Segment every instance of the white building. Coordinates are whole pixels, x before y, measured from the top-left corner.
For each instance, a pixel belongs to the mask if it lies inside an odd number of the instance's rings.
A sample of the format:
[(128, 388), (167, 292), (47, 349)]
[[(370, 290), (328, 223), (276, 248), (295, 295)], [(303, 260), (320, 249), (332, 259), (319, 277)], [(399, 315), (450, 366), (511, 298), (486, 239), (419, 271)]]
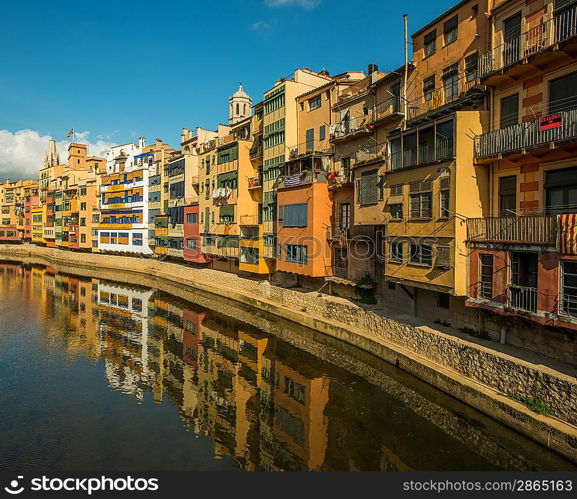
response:
[(100, 220), (98, 232), (100, 251), (109, 251), (131, 253), (152, 254), (148, 239), (148, 211), (149, 169), (153, 169), (154, 161), (154, 152), (145, 152), (145, 141), (142, 136), (137, 144), (131, 143), (112, 147), (107, 153), (106, 174), (102, 176), (100, 188)]

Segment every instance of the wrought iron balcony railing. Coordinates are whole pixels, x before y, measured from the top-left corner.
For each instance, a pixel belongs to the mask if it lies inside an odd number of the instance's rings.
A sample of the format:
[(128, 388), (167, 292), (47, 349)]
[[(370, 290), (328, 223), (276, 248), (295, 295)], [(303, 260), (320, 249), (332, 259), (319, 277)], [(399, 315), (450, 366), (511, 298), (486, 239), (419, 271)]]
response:
[(573, 7), (555, 15), (546, 21), (493, 48), (493, 49), (479, 57), (479, 70), (481, 78), (486, 78), (497, 72), (512, 66), (557, 44), (577, 36), (577, 5)]

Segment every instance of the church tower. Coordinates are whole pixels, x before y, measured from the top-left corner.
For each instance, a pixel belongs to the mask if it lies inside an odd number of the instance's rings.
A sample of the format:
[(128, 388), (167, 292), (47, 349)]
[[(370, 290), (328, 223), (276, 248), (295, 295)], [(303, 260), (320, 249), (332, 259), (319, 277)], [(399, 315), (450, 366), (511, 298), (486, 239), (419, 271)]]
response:
[(50, 139), (47, 151), (45, 152), (44, 163), (44, 168), (52, 167), (60, 164), (59, 155), (57, 149), (55, 140)]
[(233, 125), (238, 122), (252, 115), (252, 99), (244, 92), (242, 84), (240, 82), (239, 88), (229, 99), (229, 125)]

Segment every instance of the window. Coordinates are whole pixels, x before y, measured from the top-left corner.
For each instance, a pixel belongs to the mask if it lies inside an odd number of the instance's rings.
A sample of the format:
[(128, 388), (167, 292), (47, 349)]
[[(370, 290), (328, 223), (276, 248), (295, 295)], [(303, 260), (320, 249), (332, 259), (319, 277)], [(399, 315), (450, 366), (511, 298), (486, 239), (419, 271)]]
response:
[(451, 102), (457, 98), (458, 98), (459, 90), (458, 86), (459, 82), (458, 73), (458, 63), (454, 63), (447, 67), (443, 71), (443, 79), (442, 77), (445, 101), (446, 103)]
[(198, 223), (198, 213), (187, 213), (186, 218), (186, 223), (194, 225)]
[(218, 188), (228, 188), (233, 190), (238, 188), (238, 171), (234, 171), (232, 172), (226, 173), (218, 175)]
[(546, 172), (545, 191), (546, 189), (546, 209), (548, 214), (561, 213), (577, 213), (577, 168), (566, 168), (558, 170)]
[[(135, 246), (142, 246), (143, 244), (143, 234), (141, 233), (134, 233), (132, 237), (132, 244)], [(128, 236), (128, 234), (125, 235)]]
[(444, 30), (444, 38), (445, 46), (457, 40), (458, 36), (458, 16), (454, 16), (453, 18), (444, 23), (443, 32)]
[(501, 217), (506, 216), (514, 216), (516, 208), (516, 176), (499, 177), (499, 214)]
[(410, 217), (415, 219), (431, 218), (432, 211), (431, 207), (432, 203), (432, 190), (431, 181), (423, 181), (421, 182), (415, 182), (410, 184)]
[(514, 94), (514, 95), (507, 97), (501, 99), (500, 118), (500, 128), (504, 128), (510, 126), (518, 124), (519, 106), (519, 94)]
[(197, 250), (198, 248), (198, 240), (196, 239), (188, 238), (190, 239), (186, 239), (186, 248), (192, 250)]
[(403, 204), (401, 203), (396, 203), (389, 205), (389, 207), (391, 220), (402, 220), (403, 218)]
[(86, 234), (81, 234), (81, 239), (80, 237), (81, 241), (79, 242), (83, 243), (86, 243)]
[(445, 268), (450, 268), (451, 265), (450, 260), (450, 246), (438, 245), (436, 253), (436, 259), (435, 263), (436, 267)]
[(560, 112), (577, 107), (577, 72), (575, 72), (553, 80), (549, 82), (549, 113), (552, 114)]
[(317, 109), (321, 107), (321, 94), (310, 99), (309, 100), (309, 110), (311, 111)]
[(219, 218), (219, 222), (221, 223), (230, 224), (234, 223), (234, 205), (226, 205), (220, 207)]
[(327, 126), (323, 125), (319, 127), (319, 140), (322, 141), (326, 139), (326, 127)]
[(436, 30), (434, 30), (425, 35), (424, 40), (425, 57), (427, 57), (435, 53), (436, 49)]
[(303, 264), (307, 264), (308, 260), (307, 255), (307, 246), (303, 245), (287, 244), (285, 247), (285, 258), (287, 262)]
[(473, 53), (475, 54), (470, 55), (465, 58), (465, 72), (467, 81), (475, 81), (478, 76), (478, 60), (479, 58), (478, 53)]
[(480, 283), (478, 292), (480, 298), (487, 299), (492, 299), (493, 278), (493, 255), (485, 254), (479, 254), (480, 276)]
[(80, 210), (83, 211), (85, 211), (87, 209), (87, 205), (86, 202), (81, 202), (80, 206)]
[(80, 226), (86, 226), (86, 218), (80, 218)]
[(349, 203), (341, 203), (339, 207), (339, 226), (341, 230), (349, 229), (351, 224), (350, 225), (351, 219), (351, 207)]
[(572, 316), (577, 316), (577, 261), (562, 261), (561, 264), (562, 277), (561, 290), (561, 312)]
[(418, 265), (426, 266), (430, 267), (432, 264), (432, 247), (429, 245), (424, 245), (411, 243), (410, 246), (410, 251), (409, 260), (411, 264)]
[(306, 151), (313, 151), (314, 149), (314, 129), (310, 129), (306, 130)]
[(240, 259), (241, 263), (256, 265), (259, 263), (259, 249), (251, 247), (240, 247)]
[(377, 169), (363, 172), (360, 179), (356, 181), (358, 186), (357, 201), (363, 206), (375, 204), (377, 203), (378, 195), (378, 178)]
[(403, 257), (404, 242), (393, 241), (389, 243), (389, 261), (393, 263), (403, 263)]
[(432, 98), (433, 93), (435, 89), (435, 75), (431, 75), (423, 80), (423, 93), (426, 101), (430, 101)]
[(279, 208), (279, 222), (285, 227), (307, 227), (308, 203), (298, 203), (300, 204), (280, 205)]
[(440, 179), (440, 212), (439, 216), (442, 218), (447, 218), (450, 213), (450, 177), (444, 177)]

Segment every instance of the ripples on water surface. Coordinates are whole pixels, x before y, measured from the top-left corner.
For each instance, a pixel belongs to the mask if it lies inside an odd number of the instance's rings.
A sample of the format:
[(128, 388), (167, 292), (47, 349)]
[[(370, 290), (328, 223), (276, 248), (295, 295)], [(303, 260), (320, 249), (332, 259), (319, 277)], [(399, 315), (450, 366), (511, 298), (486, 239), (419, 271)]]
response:
[[(332, 356), (334, 365), (263, 330), (152, 289), (60, 273), (49, 267), (0, 263), (0, 470), (107, 470), (395, 470), (574, 469), (568, 463), (469, 408), (385, 364), (375, 369), (361, 360), (368, 356), (349, 348), (339, 363), (338, 349), (328, 343), (321, 347), (310, 332), (303, 348)], [(222, 310), (215, 299), (213, 308)]]

